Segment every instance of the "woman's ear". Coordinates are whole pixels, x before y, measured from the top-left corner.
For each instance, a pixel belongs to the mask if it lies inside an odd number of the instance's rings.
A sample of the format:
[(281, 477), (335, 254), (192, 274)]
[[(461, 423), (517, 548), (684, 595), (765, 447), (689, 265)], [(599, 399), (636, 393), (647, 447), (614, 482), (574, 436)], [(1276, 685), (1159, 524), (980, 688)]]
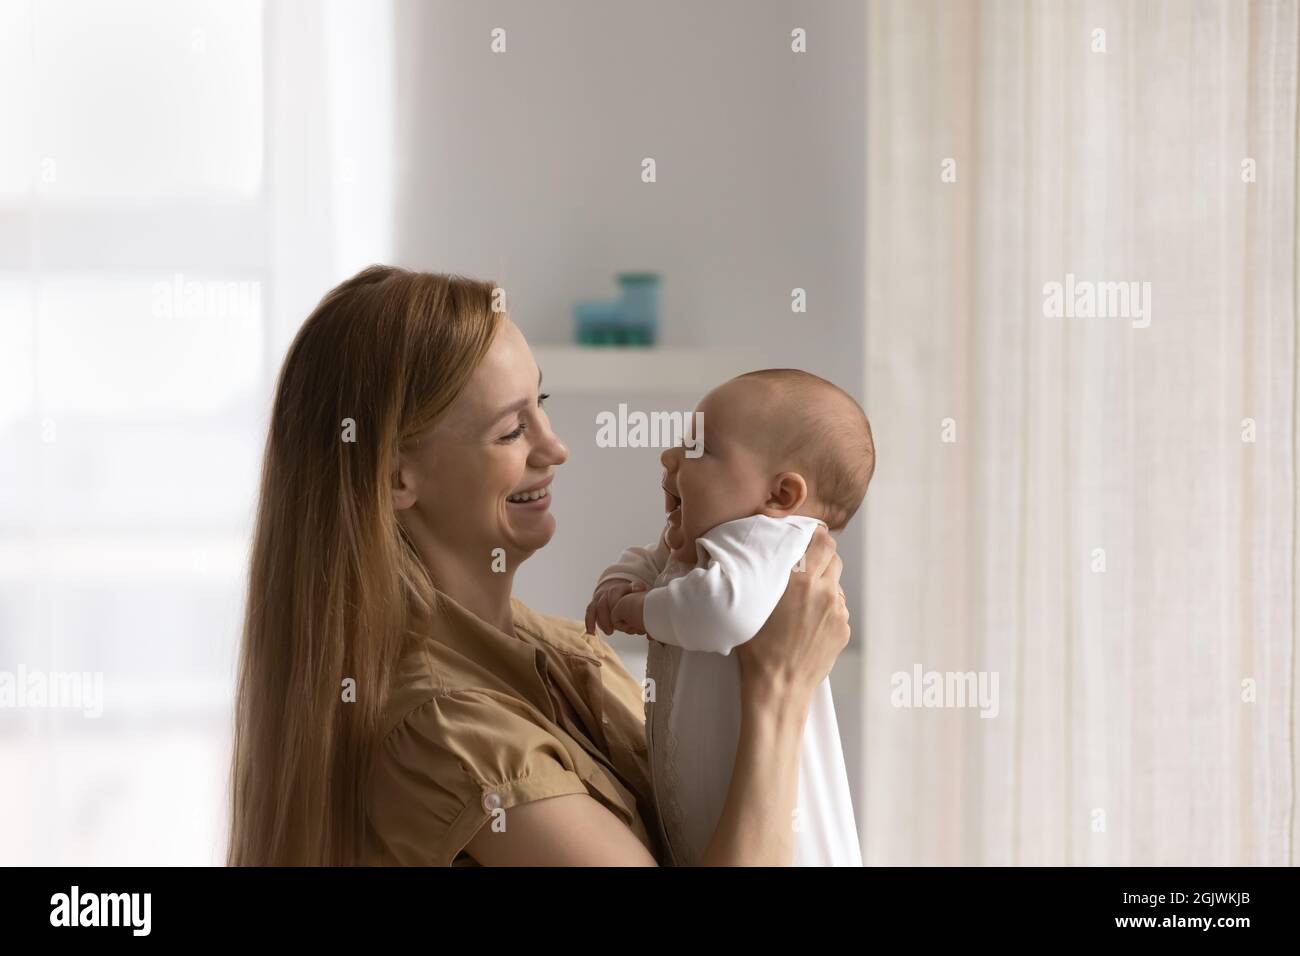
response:
[(793, 472), (786, 472), (777, 476), (773, 481), (765, 507), (768, 511), (774, 511), (780, 514), (793, 514), (808, 500), (808, 486), (800, 474)]
[(418, 499), (415, 481), (415, 471), (406, 455), (399, 450), (393, 471), (390, 477), (390, 485), (394, 511), (401, 511), (406, 510), (414, 506)]

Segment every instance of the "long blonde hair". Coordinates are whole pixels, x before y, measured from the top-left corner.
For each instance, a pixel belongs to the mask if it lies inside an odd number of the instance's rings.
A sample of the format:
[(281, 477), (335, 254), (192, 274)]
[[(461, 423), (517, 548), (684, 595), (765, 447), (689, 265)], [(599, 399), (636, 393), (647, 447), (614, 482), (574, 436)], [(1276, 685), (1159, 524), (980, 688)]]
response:
[[(267, 439), (250, 564), (236, 699), (231, 775), (229, 865), (343, 865), (359, 863), (365, 824), (364, 780), (377, 739), (388, 679), (415, 618), (432, 600), (432, 582), (393, 514), (390, 480), (399, 446), (434, 423), (455, 399), (489, 347), (497, 327), (493, 283), (372, 265), (327, 293), (297, 333), (280, 371)], [(355, 679), (355, 703), (342, 700), (344, 679)]]

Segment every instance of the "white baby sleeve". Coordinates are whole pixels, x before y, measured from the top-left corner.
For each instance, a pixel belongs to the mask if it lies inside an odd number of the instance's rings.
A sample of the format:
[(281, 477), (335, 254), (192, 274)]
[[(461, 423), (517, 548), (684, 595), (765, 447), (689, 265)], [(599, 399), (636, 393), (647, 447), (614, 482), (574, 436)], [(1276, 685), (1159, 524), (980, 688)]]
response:
[(804, 554), (819, 520), (800, 516), (778, 519), (760, 515), (722, 523), (697, 539), (699, 567), (646, 594), (644, 617), (647, 633), (657, 641), (690, 650), (729, 654), (733, 648), (751, 639), (763, 626), (783, 595), (792, 569)]
[(597, 586), (607, 580), (616, 579), (642, 582), (649, 588), (653, 587), (669, 560), (670, 550), (665, 540), (666, 528), (656, 543), (645, 547), (633, 546), (626, 549), (616, 563), (605, 569), (598, 579)]

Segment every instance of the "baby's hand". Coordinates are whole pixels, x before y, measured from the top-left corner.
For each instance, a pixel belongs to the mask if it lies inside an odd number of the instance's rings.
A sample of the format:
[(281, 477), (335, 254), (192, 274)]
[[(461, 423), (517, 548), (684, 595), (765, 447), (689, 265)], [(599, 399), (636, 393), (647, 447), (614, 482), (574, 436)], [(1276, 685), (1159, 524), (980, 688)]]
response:
[(611, 618), (615, 627), (624, 633), (642, 635), (646, 634), (644, 623), (644, 605), (646, 597), (646, 591), (642, 590), (628, 593), (617, 602), (614, 606)]
[(647, 586), (641, 582), (618, 579), (612, 579), (597, 586), (591, 601), (587, 606), (585, 618), (586, 633), (595, 635), (597, 624), (608, 636), (616, 629), (611, 620), (611, 613), (624, 597), (635, 592), (643, 592)]

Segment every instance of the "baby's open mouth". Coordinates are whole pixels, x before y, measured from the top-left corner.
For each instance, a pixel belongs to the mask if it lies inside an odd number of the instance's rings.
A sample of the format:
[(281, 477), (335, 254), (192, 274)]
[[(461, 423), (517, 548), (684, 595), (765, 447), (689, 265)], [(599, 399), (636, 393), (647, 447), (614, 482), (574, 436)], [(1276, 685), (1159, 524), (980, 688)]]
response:
[(685, 539), (682, 528), (682, 499), (664, 487), (668, 526), (666, 534), (666, 541), (671, 549), (678, 550), (684, 545)]
[(681, 497), (675, 494), (667, 487), (666, 483), (660, 483), (665, 495), (665, 511), (670, 513), (681, 508), (682, 501)]

